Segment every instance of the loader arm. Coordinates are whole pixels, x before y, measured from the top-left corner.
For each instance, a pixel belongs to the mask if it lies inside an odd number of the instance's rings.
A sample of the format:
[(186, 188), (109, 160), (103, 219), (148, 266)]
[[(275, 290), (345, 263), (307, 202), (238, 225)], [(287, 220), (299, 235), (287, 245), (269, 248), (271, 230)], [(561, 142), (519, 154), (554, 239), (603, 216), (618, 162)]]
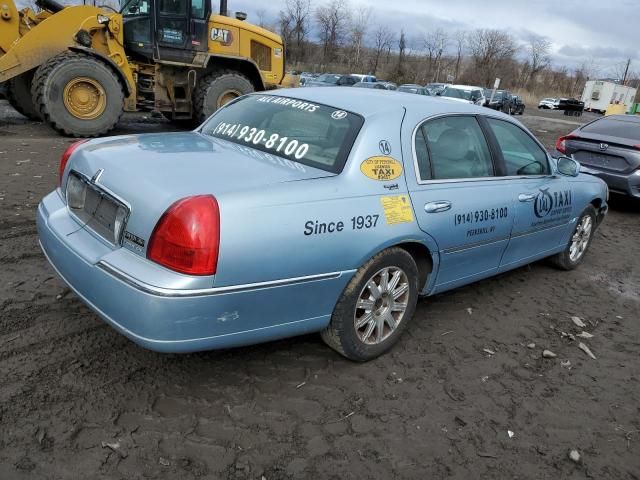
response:
[[(0, 83), (37, 67), (59, 54), (79, 45), (75, 38), (78, 31), (83, 30), (91, 35), (91, 49), (96, 51), (98, 55), (109, 58), (118, 67), (130, 86), (135, 86), (132, 69), (128, 62), (123, 45), (122, 20), (121, 16), (92, 6), (72, 6), (51, 14), (47, 12), (39, 23), (30, 22), (31, 15), (23, 15), (23, 25), (20, 25), (20, 16), (12, 0), (0, 0)], [(110, 18), (109, 24), (98, 23), (98, 15)], [(135, 87), (132, 87), (131, 95), (135, 100)], [(5, 16), (4, 11), (10, 12)]]

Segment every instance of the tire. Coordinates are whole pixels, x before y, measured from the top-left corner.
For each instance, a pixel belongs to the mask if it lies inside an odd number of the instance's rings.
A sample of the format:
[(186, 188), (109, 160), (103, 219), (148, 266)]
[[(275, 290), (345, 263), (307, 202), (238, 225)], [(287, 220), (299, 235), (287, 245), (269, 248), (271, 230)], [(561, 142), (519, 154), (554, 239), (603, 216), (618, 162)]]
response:
[(197, 123), (202, 123), (219, 108), (232, 99), (255, 91), (254, 86), (248, 78), (241, 74), (231, 70), (220, 70), (205, 76), (199, 81), (194, 94), (194, 101), (195, 119)]
[[(114, 128), (123, 113), (124, 97), (123, 87), (112, 69), (101, 61), (85, 54), (66, 52), (52, 58), (37, 69), (33, 80), (32, 93), (37, 108), (43, 120), (53, 128), (64, 135), (76, 137), (94, 137), (105, 134)], [(73, 95), (78, 89), (82, 89), (79, 94)], [(75, 108), (75, 113), (70, 110)]]
[[(577, 222), (568, 244), (565, 250), (555, 255), (550, 258), (551, 262), (558, 268), (565, 270), (573, 270), (582, 262), (591, 243), (596, 227), (596, 209), (590, 204), (581, 214)], [(579, 251), (577, 256), (571, 253), (576, 243), (577, 241), (579, 246)], [(585, 238), (585, 223), (589, 223), (589, 228), (587, 236)], [(575, 237), (581, 236), (579, 242)]]
[[(328, 327), (320, 333), (322, 338), (328, 346), (347, 358), (356, 361), (366, 361), (378, 357), (387, 351), (396, 343), (412, 318), (416, 307), (418, 296), (418, 270), (414, 259), (407, 251), (397, 247), (393, 247), (383, 251), (372, 258), (359, 269), (345, 288), (335, 307)], [(383, 276), (388, 280), (387, 284), (392, 292), (399, 292), (400, 286), (394, 289), (390, 283), (398, 274), (395, 285), (405, 286), (405, 290), (400, 294), (383, 295), (375, 299), (373, 291), (367, 286), (371, 281), (378, 287), (376, 291), (380, 294), (379, 284), (383, 284)], [(396, 311), (390, 310), (398, 299), (405, 305), (404, 311)], [(383, 319), (391, 317), (396, 324), (395, 329), (391, 328), (391, 324)], [(362, 321), (367, 318), (371, 319), (357, 328), (356, 321)], [(369, 309), (356, 307), (366, 305)], [(367, 330), (371, 336), (366, 338)]]
[(35, 69), (23, 73), (13, 78), (7, 82), (7, 100), (12, 107), (21, 114), (31, 120), (40, 121), (41, 118), (34, 104), (31, 93), (31, 89), (33, 78), (35, 73)]

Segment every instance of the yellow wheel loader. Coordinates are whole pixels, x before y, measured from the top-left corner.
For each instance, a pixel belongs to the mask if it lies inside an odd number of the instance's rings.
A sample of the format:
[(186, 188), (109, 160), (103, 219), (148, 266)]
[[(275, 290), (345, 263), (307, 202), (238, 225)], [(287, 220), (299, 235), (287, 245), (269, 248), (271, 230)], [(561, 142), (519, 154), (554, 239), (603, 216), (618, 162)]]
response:
[(0, 0), (0, 83), (4, 82), (7, 99), (19, 112), (32, 119), (41, 119), (63, 135), (89, 137), (105, 134), (115, 126), (124, 111), (160, 111), (168, 120), (196, 125), (226, 103), (243, 94), (277, 87), (284, 80), (284, 47), (280, 36), (246, 22), (246, 15), (238, 12), (235, 19), (227, 16), (227, 0), (220, 1), (220, 14), (212, 15), (210, 0), (124, 0), (119, 12), (110, 8), (81, 5), (65, 7), (54, 0), (36, 0), (40, 13), (27, 8), (18, 11), (13, 0)]

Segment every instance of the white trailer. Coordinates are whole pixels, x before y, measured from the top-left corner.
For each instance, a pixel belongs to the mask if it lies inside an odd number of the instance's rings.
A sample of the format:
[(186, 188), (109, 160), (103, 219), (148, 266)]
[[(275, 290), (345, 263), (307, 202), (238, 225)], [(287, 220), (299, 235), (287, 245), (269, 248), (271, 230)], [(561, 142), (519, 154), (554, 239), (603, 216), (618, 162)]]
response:
[(589, 80), (586, 84), (582, 94), (581, 101), (585, 104), (584, 109), (590, 111), (597, 111), (603, 113), (606, 111), (610, 104), (622, 104), (626, 105), (625, 112), (629, 112), (636, 96), (637, 89), (612, 82), (603, 80)]

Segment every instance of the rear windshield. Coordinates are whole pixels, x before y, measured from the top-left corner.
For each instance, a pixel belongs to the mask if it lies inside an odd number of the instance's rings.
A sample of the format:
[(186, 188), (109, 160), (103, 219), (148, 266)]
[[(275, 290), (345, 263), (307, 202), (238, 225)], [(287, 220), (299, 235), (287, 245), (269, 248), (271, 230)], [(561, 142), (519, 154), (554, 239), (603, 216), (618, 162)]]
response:
[(203, 134), (226, 140), (272, 154), (303, 164), (338, 174), (342, 169), (356, 137), (363, 123), (363, 119), (359, 115), (333, 107), (294, 98), (268, 95), (249, 95), (241, 98), (221, 109), (205, 123), (201, 130)]
[(640, 140), (640, 122), (636, 122), (625, 120), (619, 120), (605, 117), (583, 127), (582, 131), (601, 135), (612, 136), (634, 140)]
[(452, 88), (447, 88), (442, 92), (441, 96), (464, 99), (466, 100), (470, 100), (471, 96), (471, 91)]

